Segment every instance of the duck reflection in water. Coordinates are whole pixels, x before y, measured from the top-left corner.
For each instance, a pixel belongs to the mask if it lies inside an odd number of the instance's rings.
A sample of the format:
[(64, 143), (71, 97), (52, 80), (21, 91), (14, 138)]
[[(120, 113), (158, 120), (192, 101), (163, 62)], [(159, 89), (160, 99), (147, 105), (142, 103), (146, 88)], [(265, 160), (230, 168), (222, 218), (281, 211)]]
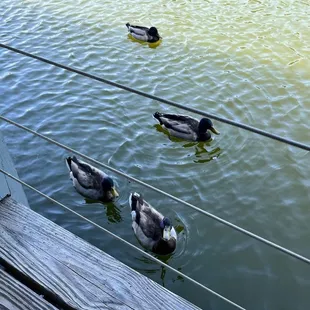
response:
[[(138, 271), (145, 274), (158, 274), (159, 270), (160, 272), (160, 277), (162, 286), (165, 287), (165, 280), (167, 269), (166, 267), (158, 264), (152, 260), (146, 257), (142, 257), (137, 259), (146, 265), (149, 266), (153, 265), (155, 267), (153, 268), (144, 269), (142, 268), (136, 268), (134, 269)], [(170, 260), (175, 256), (175, 253), (171, 253), (167, 255), (162, 255), (154, 254), (154, 257), (166, 264), (169, 265)], [(184, 227), (182, 223), (181, 223), (179, 219), (175, 219), (174, 222), (178, 222), (178, 224), (174, 226), (178, 237), (178, 239), (183, 232), (184, 235)], [(172, 272), (168, 274), (173, 277), (172, 278), (172, 282), (179, 281), (184, 281), (183, 277)], [(175, 268), (179, 271), (181, 272), (183, 268), (179, 267), (173, 267)]]
[(121, 212), (119, 208), (112, 202), (103, 203), (99, 201), (95, 200), (90, 200), (92, 199), (85, 198), (85, 202), (88, 204), (101, 203), (99, 204), (103, 205), (106, 211), (106, 216), (109, 222), (112, 223), (119, 223), (123, 221), (122, 217), (121, 216)]
[[(188, 154), (189, 157), (195, 156), (194, 163), (206, 163), (216, 159), (220, 156), (222, 151), (220, 147), (218, 147), (212, 148), (209, 152), (206, 148), (206, 146), (211, 146), (212, 138), (208, 141), (204, 142), (195, 142), (197, 141), (190, 142), (183, 144), (183, 148), (190, 148), (194, 147), (195, 149), (195, 153), (193, 154)], [(155, 127), (157, 131), (162, 132), (168, 136), (171, 141), (176, 142), (182, 142), (184, 143), (184, 140), (170, 135), (168, 131), (158, 124), (157, 124), (153, 126)]]
[[(152, 260), (146, 257), (141, 257), (143, 258), (139, 259), (140, 261), (148, 265), (152, 265), (156, 266), (156, 268), (152, 268), (144, 269), (140, 268), (138, 269), (134, 269), (138, 271), (145, 274), (158, 274), (158, 271), (160, 271), (160, 277), (162, 286), (165, 287), (165, 280), (167, 269), (165, 266), (162, 266), (156, 263)], [(172, 259), (173, 255), (174, 254), (169, 254), (164, 256), (160, 255), (154, 255), (157, 259), (161, 260), (163, 263), (168, 264), (168, 262)], [(184, 281), (183, 277), (174, 273), (169, 273), (170, 277), (173, 274), (172, 282), (179, 281)], [(181, 272), (182, 268), (180, 267), (175, 269)]]
[(222, 151), (220, 147), (216, 147), (208, 151), (205, 146), (206, 146), (206, 143), (200, 142), (198, 143), (188, 143), (183, 145), (184, 148), (195, 147), (195, 153), (194, 155), (196, 159), (195, 158), (194, 163), (206, 163), (216, 159), (220, 156)]
[(128, 39), (132, 41), (133, 42), (138, 43), (144, 46), (148, 46), (150, 48), (155, 49), (161, 45), (161, 40), (158, 41), (153, 43), (145, 42), (135, 39), (132, 35), (128, 34)]
[(221, 133), (217, 130), (216, 130), (211, 120), (207, 118), (203, 118), (200, 120), (194, 118), (186, 115), (172, 114), (168, 114), (157, 112), (152, 115), (160, 124), (163, 128), (168, 131), (169, 135), (189, 141), (194, 141), (199, 142), (206, 141), (210, 141), (212, 137), (210, 131), (217, 135)]

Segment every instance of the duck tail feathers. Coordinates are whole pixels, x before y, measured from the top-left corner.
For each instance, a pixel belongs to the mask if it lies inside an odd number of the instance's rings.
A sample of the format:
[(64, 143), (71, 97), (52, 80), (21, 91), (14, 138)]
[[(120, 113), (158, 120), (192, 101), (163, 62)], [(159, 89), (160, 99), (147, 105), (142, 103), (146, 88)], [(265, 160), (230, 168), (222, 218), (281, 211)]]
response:
[(129, 207), (130, 205), (131, 213), (132, 221), (135, 221), (137, 216), (136, 207), (136, 203), (135, 198), (133, 193), (130, 193), (129, 200)]
[(72, 162), (74, 162), (78, 164), (79, 163), (77, 158), (75, 158), (77, 157), (73, 155), (72, 157), (68, 156), (70, 157), (66, 157), (66, 164), (70, 172), (71, 170), (72, 172), (72, 165), (71, 167)]
[(137, 198), (135, 194), (137, 193), (131, 193), (129, 197), (129, 204), (132, 212), (135, 212), (136, 210)]
[(129, 198), (129, 204), (131, 211), (132, 209), (132, 193), (130, 193)]
[(137, 216), (136, 211), (131, 211), (132, 222), (133, 221), (135, 221)]
[(65, 161), (68, 169), (70, 171), (72, 171), (71, 167), (71, 163), (72, 159), (71, 157), (66, 157)]
[(161, 125), (163, 124), (161, 118), (162, 116), (163, 118), (163, 114), (157, 111), (158, 112), (156, 112), (153, 114), (154, 118), (158, 120)]
[(130, 25), (131, 27), (130, 23), (126, 23), (126, 26), (129, 30)]
[(156, 112), (153, 114), (154, 118), (158, 119), (159, 120), (161, 119), (159, 118), (163, 116), (163, 114), (157, 111), (158, 112)]
[(129, 197), (129, 204), (131, 209), (131, 213), (132, 221), (137, 223), (139, 226), (140, 222), (140, 213), (139, 206), (137, 209), (137, 204), (139, 200), (139, 203), (143, 203), (143, 199), (141, 195), (135, 192), (133, 193), (131, 193)]
[(143, 200), (142, 195), (136, 192), (132, 193), (131, 193), (129, 197), (129, 204), (132, 211), (136, 211), (137, 209), (137, 202), (139, 201), (140, 204), (143, 204)]

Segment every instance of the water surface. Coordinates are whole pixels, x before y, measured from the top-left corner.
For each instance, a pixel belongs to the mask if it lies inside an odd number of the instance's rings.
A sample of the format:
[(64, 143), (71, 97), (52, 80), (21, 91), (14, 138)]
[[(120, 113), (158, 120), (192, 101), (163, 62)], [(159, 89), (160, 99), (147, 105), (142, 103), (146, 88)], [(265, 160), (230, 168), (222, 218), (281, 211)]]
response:
[[(309, 1), (240, 1), (236, 3), (225, 1), (128, 1), (86, 0), (82, 1), (2, 0), (0, 6), (0, 41), (35, 54), (182, 104), (225, 117), (309, 144), (310, 28), (309, 20), (310, 10)], [(181, 113), (177, 109), (150, 100), (1, 49), (0, 54), (0, 113), (98, 160), (144, 181), (244, 228), (309, 257), (309, 197), (309, 153), (215, 121), (215, 125), (222, 135), (203, 145), (172, 140), (159, 130), (151, 114), (157, 111)], [(172, 219), (179, 233), (178, 248), (173, 255), (162, 260), (248, 309), (309, 309), (310, 267), (234, 231), (190, 209), (114, 174), (120, 196), (114, 204), (88, 203), (73, 190), (64, 162), (68, 152), (9, 125), (0, 124), (21, 179), (139, 247), (130, 227), (130, 215), (127, 201), (130, 191), (140, 191), (149, 202)], [(111, 238), (98, 229), (26, 189), (31, 208), (204, 309), (233, 309), (223, 302)], [(128, 40), (125, 22), (157, 26), (164, 41), (156, 49)]]

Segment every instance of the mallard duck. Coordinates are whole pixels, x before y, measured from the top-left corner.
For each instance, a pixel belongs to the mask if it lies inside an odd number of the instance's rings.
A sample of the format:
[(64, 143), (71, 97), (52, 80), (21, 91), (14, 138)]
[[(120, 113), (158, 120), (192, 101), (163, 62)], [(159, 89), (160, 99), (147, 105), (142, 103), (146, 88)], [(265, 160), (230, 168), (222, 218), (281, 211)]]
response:
[(176, 249), (177, 236), (176, 232), (169, 219), (165, 217), (144, 200), (139, 193), (131, 193), (129, 197), (129, 204), (131, 208), (132, 222), (132, 227), (136, 236), (143, 246), (149, 249), (155, 253), (162, 255), (166, 255), (171, 253)]
[(68, 168), (70, 172), (70, 177), (77, 192), (83, 196), (95, 200), (106, 201), (110, 201), (119, 196), (114, 186), (114, 183), (111, 177), (110, 177), (100, 170), (94, 167), (89, 164), (79, 160), (74, 156), (72, 157), (66, 157), (66, 163)]
[(207, 132), (209, 128), (214, 134), (220, 134), (214, 127), (212, 121), (207, 118), (203, 118), (199, 121), (196, 119), (189, 116), (174, 114), (164, 114), (159, 112), (155, 112), (153, 116), (157, 119), (162, 126), (167, 129), (170, 135), (187, 140), (192, 141), (206, 141), (210, 140), (211, 136), (210, 132)]
[(148, 27), (130, 25), (130, 23), (127, 23), (126, 25), (130, 34), (136, 39), (139, 40), (147, 42), (152, 43), (159, 41), (161, 38), (156, 27), (154, 27), (146, 28)]

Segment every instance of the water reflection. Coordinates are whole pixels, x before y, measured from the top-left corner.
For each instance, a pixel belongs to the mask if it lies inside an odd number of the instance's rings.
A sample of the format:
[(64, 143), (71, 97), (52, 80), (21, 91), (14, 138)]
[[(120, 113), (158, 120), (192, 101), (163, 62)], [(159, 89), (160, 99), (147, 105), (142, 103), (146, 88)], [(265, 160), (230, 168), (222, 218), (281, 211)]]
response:
[[(213, 160), (217, 159), (220, 156), (222, 151), (220, 147), (216, 147), (212, 148), (211, 143), (213, 140), (212, 137), (209, 141), (203, 142), (195, 142), (197, 141), (189, 142), (185, 142), (187, 143), (183, 144), (183, 148), (193, 148), (194, 146), (195, 151), (194, 155), (196, 159), (193, 160), (194, 163), (206, 163)], [(154, 126), (158, 132), (161, 132), (168, 136), (171, 141), (176, 142), (182, 142), (184, 143), (184, 140), (170, 135), (168, 131), (159, 124), (154, 125)], [(210, 147), (210, 150), (207, 150), (207, 147)]]
[[(137, 271), (148, 274), (155, 274), (159, 272), (160, 270), (160, 273), (161, 285), (165, 287), (165, 280), (167, 269), (165, 266), (159, 265), (157, 263), (157, 267), (155, 264), (154, 268), (142, 269), (137, 270)], [(153, 256), (160, 260), (164, 263), (168, 265), (169, 261), (173, 258), (173, 254), (174, 253), (167, 255), (164, 256), (160, 255), (155, 255)], [(145, 264), (152, 265), (154, 265), (154, 261), (146, 257), (145, 257), (138, 258), (139, 261)], [(184, 281), (183, 277), (174, 273), (172, 274), (175, 276), (172, 276), (171, 281), (173, 282), (180, 281)], [(182, 268), (178, 266), (177, 270), (181, 272)]]
[[(180, 232), (181, 234), (184, 230), (184, 226), (181, 224), (177, 224), (179, 225), (174, 225), (174, 227), (179, 238)], [(176, 220), (176, 221), (180, 223), (180, 220)]]
[(167, 129), (166, 129), (159, 124), (155, 124), (154, 126), (158, 132), (161, 132), (168, 136), (171, 141), (176, 142), (184, 142), (184, 140), (170, 135)]
[(158, 47), (161, 44), (162, 40), (161, 38), (159, 41), (152, 43), (146, 42), (139, 40), (136, 39), (129, 34), (128, 35), (128, 40), (129, 38), (132, 42), (136, 42), (141, 44), (142, 45), (148, 45), (150, 49), (151, 48), (155, 48), (154, 49)]
[(123, 221), (122, 217), (121, 216), (121, 212), (119, 208), (112, 202), (105, 202), (105, 203), (95, 200), (93, 200), (86, 198), (85, 199), (86, 204), (90, 204), (99, 203), (104, 206), (104, 207), (106, 211), (106, 216), (109, 222), (112, 223), (118, 223)]
[(200, 143), (190, 144), (186, 144), (182, 146), (185, 147), (190, 147), (194, 146), (195, 148), (195, 157), (198, 159), (194, 160), (194, 163), (204, 163), (217, 159), (220, 155), (222, 151), (220, 147), (216, 147), (212, 149), (212, 148), (208, 151), (206, 147), (206, 144), (208, 143), (198, 142)]
[[(157, 274), (160, 270), (160, 273), (161, 285), (165, 287), (165, 280), (167, 269), (165, 266), (160, 265), (156, 263), (152, 260), (147, 257), (140, 257), (136, 259), (139, 260), (139, 261), (150, 266), (151, 265), (155, 267), (151, 268), (147, 268), (136, 270), (147, 274)], [(156, 258), (168, 265), (171, 261), (173, 257), (179, 256), (180, 255), (176, 255), (176, 252), (168, 254), (169, 255), (160, 255), (152, 253), (151, 251), (145, 250), (147, 253), (151, 254)], [(182, 240), (181, 233), (183, 233), (185, 228), (180, 220), (176, 218), (175, 220), (178, 224), (173, 226), (175, 229), (177, 233), (178, 238), (178, 242), (177, 249), (183, 246), (181, 246), (180, 241)], [(172, 278), (170, 278), (172, 282), (180, 281), (184, 281), (183, 277), (174, 273)], [(181, 267), (175, 268), (177, 267), (173, 267), (180, 271), (183, 269)], [(180, 252), (180, 249), (175, 251)]]

